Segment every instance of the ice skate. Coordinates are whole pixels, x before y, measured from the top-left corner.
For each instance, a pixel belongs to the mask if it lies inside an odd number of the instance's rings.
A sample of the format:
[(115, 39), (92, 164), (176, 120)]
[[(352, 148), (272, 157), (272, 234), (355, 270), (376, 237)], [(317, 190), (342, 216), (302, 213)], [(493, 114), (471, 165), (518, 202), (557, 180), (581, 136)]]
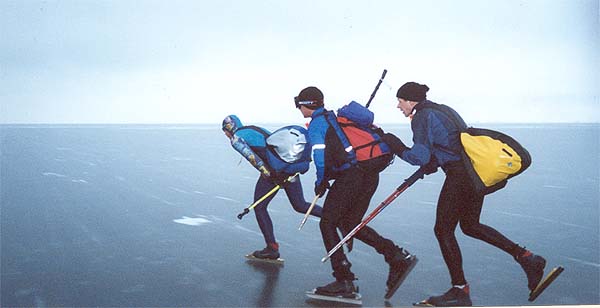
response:
[(521, 266), (525, 272), (527, 276), (528, 282), (528, 287), (530, 291), (533, 291), (539, 284), (543, 276), (546, 263), (546, 261), (543, 257), (534, 254), (527, 250), (521, 256), (514, 258)]
[(423, 301), (413, 304), (414, 306), (431, 307), (441, 307), (464, 306), (472, 306), (472, 302), (469, 295), (469, 286), (467, 285), (461, 288), (454, 286), (442, 295), (438, 296), (433, 296)]
[(267, 247), (262, 250), (259, 250), (255, 251), (251, 254), (246, 255), (245, 257), (250, 260), (277, 264), (282, 264), (284, 263), (284, 259), (280, 258), (280, 255), (277, 249), (275, 249), (269, 245)]
[(354, 285), (352, 281), (347, 280), (341, 281), (337, 280), (329, 284), (306, 292), (306, 295), (310, 298), (328, 301), (332, 301), (360, 305), (362, 304), (361, 296), (358, 292), (358, 288)]
[(388, 278), (386, 284), (387, 287), (385, 297), (386, 300), (390, 299), (417, 263), (418, 259), (413, 255), (411, 255), (408, 251), (398, 248), (397, 254), (394, 259), (390, 261), (390, 268)]

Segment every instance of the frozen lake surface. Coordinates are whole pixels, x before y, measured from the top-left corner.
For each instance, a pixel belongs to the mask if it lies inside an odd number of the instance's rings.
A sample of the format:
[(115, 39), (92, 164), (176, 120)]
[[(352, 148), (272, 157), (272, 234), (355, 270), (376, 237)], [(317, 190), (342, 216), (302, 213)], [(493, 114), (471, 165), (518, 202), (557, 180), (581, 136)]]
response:
[[(232, 149), (218, 126), (5, 126), (1, 128), (1, 199), (1, 306), (100, 306), (104, 307), (159, 306), (326, 306), (332, 303), (310, 301), (303, 295), (305, 291), (332, 281), (330, 265), (319, 261), (325, 253), (316, 220), (311, 218), (300, 232), (297, 227), (303, 217), (292, 209), (283, 193), (279, 193), (269, 207), (282, 256), (286, 261), (283, 267), (245, 262), (244, 255), (265, 246), (252, 212), (240, 221), (235, 216), (250, 204), (257, 172)], [(599, 125), (513, 125), (487, 126), (510, 134), (529, 149), (534, 163), (525, 173), (511, 180), (505, 189), (486, 197), (482, 220), (514, 240), (546, 258), (550, 266), (563, 265), (566, 271), (535, 303), (529, 303), (525, 275), (511, 257), (495, 248), (457, 232), (463, 254), (465, 271), (474, 305), (519, 305), (600, 304), (600, 202)], [(401, 196), (370, 224), (380, 233), (417, 255), (421, 261), (387, 305), (404, 306), (449, 289), (449, 277), (433, 233), (435, 206), (444, 175), (437, 173), (418, 182)], [(355, 250), (348, 255), (357, 276), (364, 306), (382, 306), (388, 267), (382, 257), (366, 245), (355, 241)], [(371, 211), (416, 169), (398, 160), (381, 174), (380, 185), (372, 201)], [(313, 167), (303, 178), (306, 200), (312, 200)], [(386, 128), (411, 143), (408, 126)]]

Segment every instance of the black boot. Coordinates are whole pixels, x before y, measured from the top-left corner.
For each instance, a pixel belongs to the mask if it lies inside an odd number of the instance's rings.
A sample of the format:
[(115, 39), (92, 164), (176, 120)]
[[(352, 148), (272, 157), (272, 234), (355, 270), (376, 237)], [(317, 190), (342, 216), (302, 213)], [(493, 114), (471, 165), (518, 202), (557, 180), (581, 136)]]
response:
[(338, 280), (321, 287), (317, 287), (315, 290), (315, 294), (330, 296), (335, 296), (350, 297), (348, 298), (354, 297), (355, 293), (358, 292), (358, 288), (355, 286), (351, 280)]
[(424, 304), (434, 306), (446, 307), (455, 306), (472, 306), (472, 302), (469, 295), (469, 286), (467, 285), (462, 288), (457, 287), (453, 287), (446, 292), (442, 295), (438, 296), (433, 296), (418, 304)]
[(252, 255), (257, 258), (262, 259), (277, 259), (281, 256), (280, 255), (277, 249), (273, 248), (271, 245), (267, 245), (267, 247), (262, 250), (258, 251), (254, 251)]
[(418, 259), (407, 251), (395, 246), (395, 251), (392, 257), (386, 259), (390, 266), (388, 277), (386, 284), (387, 288), (386, 290), (385, 299), (390, 299), (417, 263)]
[(528, 282), (528, 287), (530, 291), (534, 290), (538, 285), (543, 277), (546, 261), (543, 257), (534, 254), (527, 250), (520, 256), (514, 258), (521, 266), (525, 272), (527, 276)]

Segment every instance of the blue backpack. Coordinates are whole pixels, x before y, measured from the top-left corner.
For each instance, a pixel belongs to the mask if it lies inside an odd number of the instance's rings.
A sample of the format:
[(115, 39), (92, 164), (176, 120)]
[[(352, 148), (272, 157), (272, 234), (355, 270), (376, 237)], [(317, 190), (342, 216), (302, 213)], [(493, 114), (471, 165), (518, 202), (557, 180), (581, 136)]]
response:
[(266, 154), (266, 159), (270, 167), (277, 173), (282, 173), (291, 175), (298, 173), (304, 174), (309, 170), (311, 158), (311, 149), (309, 145), (308, 131), (303, 127), (295, 125), (290, 125), (278, 129), (266, 138), (267, 149)]

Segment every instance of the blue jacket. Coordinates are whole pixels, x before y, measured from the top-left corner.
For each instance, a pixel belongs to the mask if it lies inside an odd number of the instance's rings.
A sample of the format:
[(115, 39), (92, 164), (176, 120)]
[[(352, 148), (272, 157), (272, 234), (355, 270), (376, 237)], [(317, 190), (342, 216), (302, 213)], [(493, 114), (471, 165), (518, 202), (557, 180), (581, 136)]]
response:
[[(237, 129), (234, 134), (239, 137), (243, 139), (258, 156), (266, 162), (267, 159), (266, 154), (266, 139), (271, 133), (271, 132), (261, 127), (253, 126), (244, 126)], [(260, 131), (265, 132), (261, 133)]]
[(322, 107), (317, 109), (313, 112), (311, 121), (308, 128), (309, 137), (312, 149), (313, 160), (316, 168), (316, 185), (319, 185), (325, 178), (325, 153), (326, 145), (325, 138), (329, 126), (324, 115), (326, 111), (324, 107)]
[[(433, 104), (433, 102), (427, 100), (417, 104), (415, 107), (416, 112), (412, 118), (411, 127), (413, 134), (413, 147), (403, 152), (400, 158), (413, 165), (424, 166), (434, 157), (437, 162), (437, 166), (443, 166), (449, 162), (461, 160), (460, 152), (462, 146), (460, 142), (460, 130), (448, 116), (441, 111), (431, 108), (427, 108), (428, 104)], [(466, 125), (457, 113), (449, 107), (445, 107), (452, 111), (466, 128)]]

